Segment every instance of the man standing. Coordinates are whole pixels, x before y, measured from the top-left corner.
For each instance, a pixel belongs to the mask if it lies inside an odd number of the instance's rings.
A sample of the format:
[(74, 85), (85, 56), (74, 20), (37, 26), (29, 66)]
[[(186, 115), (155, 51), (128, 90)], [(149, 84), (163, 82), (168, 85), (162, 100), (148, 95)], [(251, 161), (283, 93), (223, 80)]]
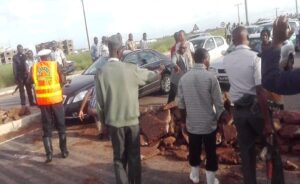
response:
[(26, 105), (26, 99), (25, 95), (24, 86), (25, 86), (27, 93), (29, 103), (32, 107), (34, 105), (31, 85), (27, 81), (29, 73), (28, 72), (26, 64), (26, 57), (24, 53), (23, 52), (23, 47), (22, 45), (18, 45), (17, 48), (17, 53), (13, 58), (13, 71), (15, 82), (18, 85), (21, 103), (22, 107)]
[(107, 37), (106, 36), (102, 36), (102, 41), (100, 47), (100, 57), (108, 57), (109, 56), (109, 52), (107, 44)]
[(190, 64), (190, 66), (193, 66), (194, 60), (193, 62), (193, 57), (194, 51), (195, 53), (194, 47), (192, 43), (186, 40), (185, 36), (185, 32), (182, 30), (181, 29), (178, 33), (178, 43), (176, 45), (176, 51), (178, 51), (181, 43), (184, 43), (187, 48), (186, 53), (188, 56)]
[(58, 49), (58, 45), (56, 41), (53, 41), (52, 44), (52, 49), (51, 56), (54, 60), (55, 61), (62, 67), (66, 66), (66, 57), (63, 51), (59, 48)]
[(145, 33), (143, 33), (143, 37), (141, 41), (140, 39), (140, 49), (144, 50), (142, 49), (148, 49), (147, 34)]
[(95, 62), (100, 56), (100, 45), (98, 43), (98, 38), (96, 37), (94, 37), (94, 43), (91, 47), (91, 51), (92, 61)]
[(127, 39), (126, 46), (127, 50), (131, 50), (132, 51), (136, 50), (136, 45), (133, 39), (133, 36), (131, 32), (128, 36), (128, 41)]
[(201, 48), (196, 51), (194, 56), (195, 60), (195, 67), (182, 76), (179, 82), (178, 89), (178, 95), (179, 99), (178, 106), (185, 120), (185, 127), (187, 128), (189, 139), (189, 162), (191, 166), (190, 179), (193, 183), (199, 183), (199, 178), (200, 158), (202, 147), (202, 141), (204, 144), (205, 152), (207, 157), (206, 166), (206, 176), (207, 184), (218, 184), (219, 182), (215, 177), (215, 173), (218, 168), (216, 150), (216, 137), (217, 121), (224, 110), (220, 87), (218, 81), (214, 75), (206, 70), (209, 66), (209, 55), (206, 49)]
[[(141, 162), (140, 158), (139, 123), (139, 113), (138, 90), (140, 85), (145, 85), (146, 82), (151, 81), (158, 77), (158, 72), (149, 71), (146, 69), (140, 69), (137, 65), (129, 63), (125, 63), (118, 61), (122, 56), (121, 44), (117, 35), (114, 35), (109, 38), (108, 45), (110, 56), (107, 63), (104, 67), (100, 68), (95, 76), (96, 95), (98, 103), (98, 109), (100, 121), (105, 123), (108, 127), (113, 147), (113, 156), (116, 180), (117, 184), (141, 184)], [(128, 173), (126, 170), (128, 164)]]
[(249, 47), (248, 34), (246, 27), (239, 26), (233, 30), (233, 44), (237, 47), (234, 51), (224, 57), (224, 66), (229, 78), (230, 86), (230, 92), (231, 100), (234, 104), (234, 122), (236, 126), (238, 134), (238, 141), (241, 153), (242, 166), (245, 184), (256, 184), (256, 163), (255, 140), (257, 137), (261, 136), (264, 125), (264, 119), (256, 101), (260, 102), (260, 97), (263, 91), (261, 84), (261, 61), (256, 52), (252, 51)]
[(168, 103), (175, 100), (177, 92), (177, 89), (178, 83), (182, 75), (184, 74), (192, 68), (191, 64), (190, 66), (189, 58), (186, 52), (187, 48), (185, 44), (184, 43), (180, 43), (180, 45), (179, 49), (172, 57), (172, 62), (174, 65), (173, 69), (171, 73), (171, 85), (169, 94), (168, 99)]
[(66, 136), (65, 129), (65, 120), (63, 103), (62, 90), (62, 86), (64, 83), (64, 77), (60, 70), (60, 66), (55, 62), (50, 59), (51, 50), (47, 49), (43, 49), (38, 54), (40, 57), (40, 62), (34, 64), (32, 68), (32, 78), (36, 95), (36, 101), (38, 106), (40, 107), (43, 126), (43, 140), (44, 146), (46, 153), (46, 163), (50, 162), (52, 161), (53, 151), (51, 138), (52, 136), (52, 126), (55, 121), (58, 130), (59, 138), (59, 144), (62, 158), (66, 158), (69, 153), (67, 149)]
[(176, 46), (179, 41), (178, 38), (178, 32), (175, 32), (173, 36), (175, 41), (175, 44), (171, 47), (170, 51), (171, 59), (173, 56), (176, 52)]

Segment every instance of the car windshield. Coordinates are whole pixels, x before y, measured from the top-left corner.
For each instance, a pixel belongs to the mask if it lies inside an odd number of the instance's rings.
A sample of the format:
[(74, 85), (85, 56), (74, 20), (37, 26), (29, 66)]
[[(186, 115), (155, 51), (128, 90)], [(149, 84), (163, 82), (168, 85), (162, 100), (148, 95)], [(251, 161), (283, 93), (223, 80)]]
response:
[(83, 75), (95, 75), (98, 68), (100, 68), (107, 62), (108, 58), (106, 57), (102, 57), (100, 58), (87, 68), (83, 73)]
[(272, 32), (273, 26), (272, 24), (267, 24), (269, 25), (264, 25), (263, 28), (263, 30), (267, 29), (268, 30), (271, 32)]
[(205, 44), (205, 39), (198, 39), (196, 40), (191, 40), (191, 41), (193, 44), (195, 48), (195, 49), (202, 48), (203, 48), (204, 42)]
[(294, 29), (296, 32), (297, 28), (298, 30), (296, 22), (289, 22), (290, 27)]
[(258, 27), (248, 27), (247, 30), (249, 34), (253, 34), (261, 32), (260, 31)]

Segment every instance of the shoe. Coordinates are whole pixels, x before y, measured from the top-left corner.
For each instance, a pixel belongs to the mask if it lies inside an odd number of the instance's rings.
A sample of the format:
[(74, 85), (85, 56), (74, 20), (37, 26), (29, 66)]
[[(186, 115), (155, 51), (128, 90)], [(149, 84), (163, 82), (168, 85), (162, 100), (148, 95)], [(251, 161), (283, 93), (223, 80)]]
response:
[(197, 167), (191, 167), (191, 171), (189, 177), (190, 180), (194, 183), (199, 183), (199, 166), (195, 166)]
[(206, 171), (206, 178), (207, 184), (219, 184), (219, 180), (215, 177), (215, 172), (211, 171)]
[(67, 149), (67, 145), (66, 134), (60, 134), (59, 137), (59, 142), (61, 153), (62, 158), (67, 158), (69, 154), (69, 153)]
[(53, 153), (52, 142), (50, 137), (44, 137), (43, 140), (45, 150), (46, 154), (46, 158), (45, 163), (48, 163), (52, 161)]

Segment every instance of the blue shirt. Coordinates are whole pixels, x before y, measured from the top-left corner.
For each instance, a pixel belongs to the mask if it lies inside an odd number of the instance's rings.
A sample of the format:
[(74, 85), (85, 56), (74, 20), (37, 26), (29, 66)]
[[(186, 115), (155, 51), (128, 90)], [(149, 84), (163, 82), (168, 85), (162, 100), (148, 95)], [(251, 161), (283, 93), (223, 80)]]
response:
[(295, 94), (300, 93), (300, 69), (295, 69), (291, 71), (284, 71), (281, 69), (279, 64), (280, 60), (281, 49), (279, 47), (278, 49), (274, 48), (271, 48), (262, 53), (262, 83), (263, 87), (272, 92), (273, 92), (284, 95), (291, 95)]

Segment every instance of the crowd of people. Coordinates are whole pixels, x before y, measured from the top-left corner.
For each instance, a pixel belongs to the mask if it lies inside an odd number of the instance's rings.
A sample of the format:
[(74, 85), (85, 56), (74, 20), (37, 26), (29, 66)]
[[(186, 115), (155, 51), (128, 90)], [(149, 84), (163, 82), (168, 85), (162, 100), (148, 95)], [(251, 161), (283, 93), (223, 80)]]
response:
[[(109, 56), (108, 43), (107, 44), (108, 39), (105, 35), (104, 37), (103, 35), (101, 43), (98, 42), (98, 37), (94, 37), (94, 41), (92, 46), (91, 47), (91, 51), (92, 61), (95, 62), (98, 58), (103, 57), (107, 57)], [(128, 39), (125, 43), (125, 45), (123, 45), (123, 42), (122, 37), (120, 33), (117, 33), (116, 35), (118, 39), (126, 49), (127, 50), (133, 51), (137, 49), (147, 49), (149, 48), (148, 43), (149, 45), (147, 38), (147, 33), (143, 33), (142, 39), (140, 41), (138, 47), (137, 45), (133, 38), (133, 34), (129, 32)]]
[[(98, 69), (95, 78), (95, 87), (88, 92), (79, 111), (79, 117), (83, 118), (83, 110), (88, 102), (89, 113), (94, 116), (101, 136), (109, 137), (113, 146), (113, 159), (117, 184), (141, 184), (141, 172), (139, 112), (138, 87), (153, 80), (165, 70), (164, 65), (155, 71), (149, 71), (131, 63), (125, 63), (121, 61), (124, 49), (135, 50), (136, 46), (130, 33), (124, 47), (120, 33), (109, 37), (102, 37), (102, 43), (98, 44), (98, 38), (94, 37), (94, 44), (91, 49), (91, 54), (94, 61), (103, 56), (109, 59)], [(283, 43), (289, 36), (287, 17), (280, 17), (274, 22), (272, 43), (266, 41), (262, 43), (260, 55), (249, 48), (248, 33), (246, 28), (238, 25), (232, 32), (232, 41), (235, 46), (235, 50), (224, 57), (224, 65), (231, 85), (229, 93), (231, 102), (234, 106), (234, 121), (238, 134), (238, 141), (241, 154), (244, 184), (256, 184), (256, 160), (255, 141), (257, 137), (261, 138), (267, 135), (272, 131), (270, 127), (270, 120), (266, 118), (269, 113), (263, 111), (268, 95), (268, 91), (280, 94), (293, 94), (300, 93), (300, 70), (284, 71), (279, 67), (280, 49)], [(171, 77), (171, 89), (167, 102), (173, 102), (178, 96), (178, 106), (185, 121), (181, 125), (188, 132), (189, 142), (189, 163), (191, 167), (189, 178), (193, 183), (198, 183), (200, 179), (200, 156), (203, 146), (206, 153), (205, 174), (207, 184), (219, 184), (216, 174), (218, 167), (216, 151), (216, 133), (218, 123), (227, 118), (227, 112), (224, 110), (220, 85), (214, 74), (208, 71), (210, 60), (209, 52), (202, 48), (194, 49), (193, 44), (186, 40), (184, 31), (180, 30), (174, 34), (175, 43), (171, 49), (172, 72)], [(43, 141), (45, 149), (47, 163), (52, 161), (53, 150), (51, 141), (52, 131), (52, 123), (56, 123), (59, 135), (59, 144), (62, 158), (68, 157), (69, 152), (67, 148), (62, 92), (62, 87), (65, 81), (61, 71), (61, 66), (65, 61), (64, 55), (54, 45), (52, 50), (44, 49), (39, 52), (40, 61), (36, 62), (31, 51), (24, 55), (22, 45), (17, 45), (18, 52), (14, 58), (14, 74), (16, 82), (20, 89), (21, 104), (25, 106), (24, 86), (34, 84), (36, 104), (40, 107), (42, 115), (43, 133)], [(146, 32), (140, 42), (140, 49), (148, 49)], [(261, 38), (267, 40), (268, 32), (261, 32)], [(30, 104), (34, 105), (32, 94), (28, 94)], [(53, 63), (53, 58), (58, 58)]]

